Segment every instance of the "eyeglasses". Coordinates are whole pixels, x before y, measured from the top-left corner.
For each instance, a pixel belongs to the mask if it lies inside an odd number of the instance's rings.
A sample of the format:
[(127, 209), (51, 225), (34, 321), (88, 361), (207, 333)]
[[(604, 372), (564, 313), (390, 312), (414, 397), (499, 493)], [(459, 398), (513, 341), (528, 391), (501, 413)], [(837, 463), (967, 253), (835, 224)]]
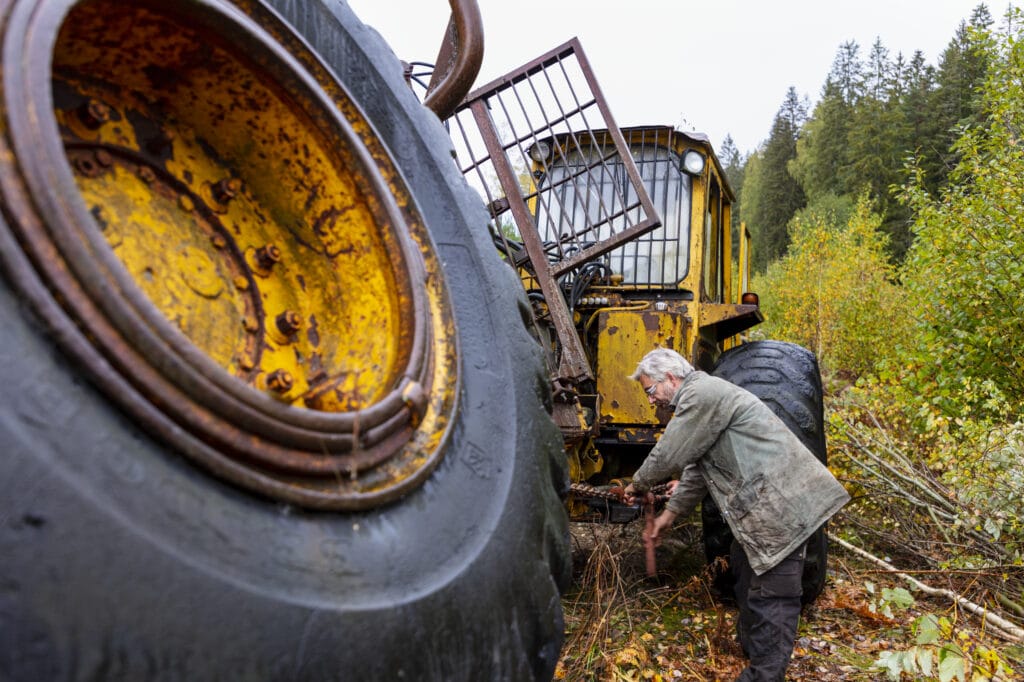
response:
[(656, 390), (658, 386), (661, 382), (655, 382), (648, 387), (644, 389), (647, 395), (653, 397)]

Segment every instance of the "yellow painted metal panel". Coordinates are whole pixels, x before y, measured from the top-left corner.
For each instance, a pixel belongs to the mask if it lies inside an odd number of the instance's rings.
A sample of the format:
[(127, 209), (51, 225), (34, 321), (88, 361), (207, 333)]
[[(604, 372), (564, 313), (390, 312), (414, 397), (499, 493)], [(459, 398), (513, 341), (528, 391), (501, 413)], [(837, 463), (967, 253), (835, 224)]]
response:
[(660, 311), (649, 308), (642, 310), (609, 310), (598, 313), (598, 332), (596, 365), (598, 388), (601, 397), (601, 420), (609, 424), (658, 424), (655, 413), (637, 382), (629, 379), (639, 361), (645, 353), (656, 347), (668, 347), (685, 354), (687, 323), (685, 313), (681, 310)]

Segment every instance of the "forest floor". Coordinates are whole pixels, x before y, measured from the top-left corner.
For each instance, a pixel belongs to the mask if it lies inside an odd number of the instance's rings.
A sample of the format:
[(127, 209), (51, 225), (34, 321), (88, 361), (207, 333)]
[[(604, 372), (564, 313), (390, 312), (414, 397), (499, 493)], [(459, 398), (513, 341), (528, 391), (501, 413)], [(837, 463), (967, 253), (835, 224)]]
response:
[[(714, 592), (704, 559), (699, 521), (677, 525), (657, 550), (657, 577), (647, 578), (639, 520), (628, 524), (571, 523), (573, 546), (573, 584), (562, 599), (566, 621), (566, 638), (555, 679), (610, 682), (642, 680), (733, 681), (746, 662), (734, 637), (735, 604)], [(997, 649), (1016, 671), (1024, 671), (1024, 649), (989, 639), (980, 620), (955, 609), (951, 603), (915, 594), (913, 604), (894, 609), (881, 597), (883, 590), (908, 587), (900, 578), (833, 544), (830, 548), (829, 575), (825, 590), (816, 601), (804, 608), (787, 679), (821, 682), (893, 679), (874, 663), (883, 652), (906, 650), (915, 645), (914, 620), (928, 611), (955, 623), (954, 638), (967, 647)], [(904, 680), (923, 679), (904, 673)]]

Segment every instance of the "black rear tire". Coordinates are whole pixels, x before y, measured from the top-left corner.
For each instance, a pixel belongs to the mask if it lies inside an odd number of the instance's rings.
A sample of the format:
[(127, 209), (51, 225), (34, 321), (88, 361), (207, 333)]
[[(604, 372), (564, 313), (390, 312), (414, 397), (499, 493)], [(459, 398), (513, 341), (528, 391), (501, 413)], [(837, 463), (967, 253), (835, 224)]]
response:
[[(455, 319), (463, 387), (442, 462), (422, 486), (390, 505), (359, 513), (310, 512), (257, 496), (214, 477), (133, 423), (63, 351), (64, 345), (23, 301), (14, 271), (18, 248), (0, 217), (0, 245), (6, 258), (0, 283), (0, 369), (6, 378), (0, 402), (0, 482), (0, 679), (471, 680), (552, 678), (564, 633), (559, 591), (570, 579), (568, 524), (561, 498), (569, 483), (559, 434), (546, 411), (547, 390), (540, 349), (522, 324), (530, 308), (511, 271), (500, 262), (487, 237), (485, 211), (452, 162), (449, 139), (436, 117), (420, 105), (403, 81), (401, 64), (376, 33), (364, 26), (342, 2), (275, 0), (271, 5), (347, 88), (393, 151), (443, 264)], [(261, 4), (239, 1), (245, 11), (265, 11)]]
[[(823, 464), (827, 464), (821, 379), (817, 361), (811, 352), (797, 345), (774, 341), (759, 341), (745, 344), (730, 350), (722, 355), (713, 374), (751, 392), (764, 402)], [(825, 524), (809, 537), (803, 577), (803, 603), (810, 603), (823, 591), (826, 581), (828, 549), (826, 529)], [(709, 563), (728, 556), (733, 535), (709, 495), (702, 503), (703, 532), (706, 556)], [(725, 571), (716, 575), (716, 585), (722, 593), (731, 594), (734, 580), (730, 572)]]

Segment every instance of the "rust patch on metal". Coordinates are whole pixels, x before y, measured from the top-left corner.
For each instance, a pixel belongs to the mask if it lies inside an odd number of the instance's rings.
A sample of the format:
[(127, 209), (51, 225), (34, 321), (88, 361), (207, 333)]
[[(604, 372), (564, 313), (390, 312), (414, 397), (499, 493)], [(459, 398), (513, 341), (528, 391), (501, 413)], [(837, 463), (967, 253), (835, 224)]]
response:
[(646, 331), (652, 333), (656, 333), (660, 330), (662, 317), (658, 313), (649, 311), (645, 311), (640, 314)]

